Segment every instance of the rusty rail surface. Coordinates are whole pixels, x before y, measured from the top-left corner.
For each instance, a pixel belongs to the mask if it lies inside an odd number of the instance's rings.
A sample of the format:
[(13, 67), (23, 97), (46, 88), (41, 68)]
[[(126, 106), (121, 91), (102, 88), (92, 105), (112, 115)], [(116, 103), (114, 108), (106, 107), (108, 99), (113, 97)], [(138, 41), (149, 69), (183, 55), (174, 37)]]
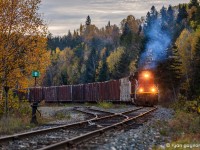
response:
[(137, 116), (125, 119), (122, 121), (106, 127), (100, 129), (94, 130), (96, 131), (89, 132), (85, 134), (75, 137), (71, 139), (70, 139), (47, 146), (40, 149), (38, 150), (50, 150), (62, 148), (67, 147), (73, 146), (73, 145), (81, 143), (85, 141), (89, 141), (88, 140), (101, 135), (105, 132), (109, 130), (114, 129), (120, 126), (124, 126), (122, 125), (127, 124), (132, 121), (145, 116), (146, 115), (152, 112), (158, 108), (155, 107), (153, 108), (152, 109), (138, 115)]
[(138, 107), (140, 108), (133, 109), (125, 112), (109, 115), (103, 117), (97, 118), (96, 117), (88, 120), (79, 122), (66, 125), (56, 126), (58, 127), (53, 127), (46, 129), (44, 129), (33, 131), (23, 133), (13, 134), (15, 135), (10, 135), (2, 137), (0, 137), (0, 143), (3, 143), (4, 142), (16, 140), (24, 138), (31, 136), (39, 135), (40, 134), (44, 134), (50, 132), (51, 132), (62, 129), (68, 129), (74, 127), (80, 126), (83, 125), (87, 125), (89, 122), (94, 121), (98, 121), (111, 118), (117, 116), (118, 116), (129, 113), (142, 109), (144, 107)]
[(84, 114), (95, 116), (95, 118), (97, 118), (109, 115), (116, 114), (114, 113), (109, 111), (101, 110), (89, 107), (75, 107), (73, 110), (83, 113), (86, 113)]

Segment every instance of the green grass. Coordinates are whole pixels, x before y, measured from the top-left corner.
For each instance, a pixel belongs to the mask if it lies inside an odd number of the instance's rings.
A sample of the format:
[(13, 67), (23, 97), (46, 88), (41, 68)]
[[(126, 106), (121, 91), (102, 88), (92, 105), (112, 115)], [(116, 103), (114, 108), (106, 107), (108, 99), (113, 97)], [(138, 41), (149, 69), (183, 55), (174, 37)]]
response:
[(19, 118), (15, 116), (16, 117), (12, 116), (8, 116), (6, 119), (6, 117), (2, 117), (0, 120), (0, 133), (3, 134), (12, 134), (16, 132), (20, 131), (24, 129), (28, 129), (36, 126), (32, 124), (30, 124), (30, 119), (28, 117), (24, 118)]
[(85, 102), (84, 105), (87, 106), (96, 106), (98, 104), (96, 104)]
[(98, 107), (106, 109), (114, 108), (114, 104), (110, 102), (100, 102), (97, 104), (97, 108)]
[(58, 120), (66, 119), (70, 119), (71, 117), (70, 113), (66, 113), (68, 114), (61, 112), (57, 112), (55, 115), (55, 119), (60, 119)]

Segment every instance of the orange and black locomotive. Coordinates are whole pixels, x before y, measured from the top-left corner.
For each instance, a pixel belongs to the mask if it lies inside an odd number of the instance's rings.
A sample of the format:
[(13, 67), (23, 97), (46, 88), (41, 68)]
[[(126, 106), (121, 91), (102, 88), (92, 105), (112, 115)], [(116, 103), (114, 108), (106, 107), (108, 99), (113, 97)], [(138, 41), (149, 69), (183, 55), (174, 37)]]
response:
[(158, 88), (155, 83), (155, 77), (153, 71), (149, 70), (141, 70), (133, 76), (130, 76), (129, 81), (130, 79), (131, 85), (131, 97), (135, 104), (141, 106), (152, 106), (157, 104), (158, 102)]

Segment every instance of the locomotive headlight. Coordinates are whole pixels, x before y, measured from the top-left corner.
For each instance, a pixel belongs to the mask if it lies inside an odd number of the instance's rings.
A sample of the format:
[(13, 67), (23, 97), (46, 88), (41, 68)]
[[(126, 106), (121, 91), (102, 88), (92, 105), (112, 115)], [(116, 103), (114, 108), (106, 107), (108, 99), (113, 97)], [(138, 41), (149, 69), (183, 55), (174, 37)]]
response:
[(144, 76), (145, 78), (149, 78), (149, 74), (147, 73), (145, 73)]
[(153, 86), (153, 88), (151, 88), (151, 92), (156, 92), (156, 90)]
[(146, 71), (146, 72), (143, 73), (144, 80), (145, 79), (149, 79), (150, 77), (150, 73)]
[(145, 91), (144, 90), (143, 88), (139, 88), (139, 92), (141, 93)]

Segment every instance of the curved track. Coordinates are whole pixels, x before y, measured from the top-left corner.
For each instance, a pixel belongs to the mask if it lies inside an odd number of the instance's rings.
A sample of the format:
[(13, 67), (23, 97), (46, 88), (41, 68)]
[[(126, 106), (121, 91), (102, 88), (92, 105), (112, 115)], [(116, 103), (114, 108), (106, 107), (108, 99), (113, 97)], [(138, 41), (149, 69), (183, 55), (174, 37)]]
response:
[[(4, 143), (9, 141), (18, 140), (22, 140), (22, 142), (25, 138), (27, 140), (24, 142), (28, 142), (32, 140), (28, 138), (31, 137), (37, 138), (36, 135), (47, 135), (54, 132), (58, 132), (58, 136), (60, 134), (64, 134), (63, 138), (57, 139), (51, 140), (47, 143), (42, 144), (38, 147), (36, 149), (40, 148), (42, 150), (51, 149), (55, 149), (72, 146), (76, 144), (80, 143), (84, 141), (100, 135), (105, 132), (114, 128), (118, 128), (120, 126), (128, 125), (129, 123), (133, 123), (133, 121), (139, 118), (141, 118), (147, 114), (148, 114), (155, 110), (157, 108), (148, 108), (138, 107), (140, 108), (133, 109), (125, 112), (119, 113), (113, 114), (115, 113), (101, 111), (97, 110), (93, 110), (89, 107), (88, 110), (99, 112), (100, 116), (96, 115), (95, 118), (84, 121), (66, 125), (64, 125), (56, 127), (34, 131), (24, 133), (20, 134), (15, 134), (10, 136), (2, 137), (0, 139), (0, 143)], [(92, 112), (90, 112), (91, 116)], [(104, 114), (103, 116), (101, 115)]]
[[(49, 150), (58, 149), (66, 147), (70, 147), (74, 145), (78, 144), (93, 138), (99, 136), (103, 133), (109, 130), (117, 128), (128, 124), (133, 123), (134, 120), (141, 118), (157, 109), (158, 108), (153, 108), (147, 109), (146, 107), (144, 111), (144, 108), (139, 108), (133, 111), (124, 112), (120, 114), (116, 114), (111, 117), (109, 118), (111, 119), (101, 120), (94, 120), (92, 125), (93, 127), (92, 129), (89, 124), (87, 127), (81, 129), (84, 133), (86, 129), (86, 133), (74, 137), (67, 140), (62, 141), (58, 143), (52, 144), (48, 146), (44, 147), (38, 150)], [(91, 130), (93, 131), (88, 131), (88, 127)], [(95, 125), (95, 129), (94, 127)]]

